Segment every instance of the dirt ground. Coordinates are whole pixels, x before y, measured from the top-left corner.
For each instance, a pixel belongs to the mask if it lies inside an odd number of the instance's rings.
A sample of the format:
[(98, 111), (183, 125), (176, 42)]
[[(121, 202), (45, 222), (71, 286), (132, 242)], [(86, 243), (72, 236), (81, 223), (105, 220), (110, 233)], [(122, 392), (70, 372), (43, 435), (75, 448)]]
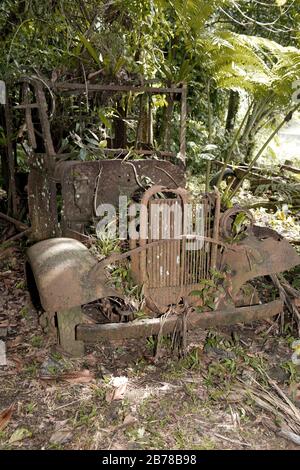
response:
[[(0, 258), (0, 326), (8, 325), (8, 334), (5, 340), (7, 351), (7, 366), (0, 366), (0, 449), (277, 449), (299, 449), (300, 447), (280, 435), (282, 429), (300, 429), (300, 401), (299, 370), (291, 363), (293, 331), (288, 324), (283, 335), (279, 334), (277, 322), (269, 321), (219, 330), (195, 331), (188, 336), (188, 354), (179, 360), (170, 350), (169, 340), (165, 339), (161, 345), (159, 357), (153, 358), (153, 340), (129, 341), (117, 344), (99, 344), (89, 348), (82, 359), (72, 359), (64, 356), (39, 326), (36, 312), (30, 304), (23, 275), (24, 254), (17, 245), (6, 249), (6, 254)], [(266, 284), (266, 298), (272, 288)]]

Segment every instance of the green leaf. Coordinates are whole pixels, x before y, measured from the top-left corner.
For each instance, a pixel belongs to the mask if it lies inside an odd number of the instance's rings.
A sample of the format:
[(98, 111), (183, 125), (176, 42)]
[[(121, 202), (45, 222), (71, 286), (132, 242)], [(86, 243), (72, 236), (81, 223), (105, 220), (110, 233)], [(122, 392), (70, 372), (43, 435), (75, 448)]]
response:
[(215, 308), (215, 304), (214, 301), (210, 301), (212, 300), (208, 301), (207, 301), (206, 305), (212, 310), (216, 309)]
[(246, 215), (244, 212), (240, 212), (235, 218), (235, 220), (233, 224), (233, 230), (235, 234), (238, 234), (240, 231), (244, 223), (247, 216)]
[(87, 155), (87, 151), (86, 148), (81, 148), (79, 154), (79, 158), (84, 161), (85, 160)]
[(194, 290), (190, 292), (190, 295), (202, 297), (202, 290)]
[(99, 55), (92, 45), (88, 39), (86, 39), (84, 35), (80, 33), (79, 36), (79, 38), (81, 42), (84, 46), (90, 55), (99, 66), (100, 64)]
[(102, 148), (106, 148), (107, 146), (107, 140), (105, 139), (103, 140), (99, 143), (99, 147)]
[(24, 439), (32, 436), (32, 432), (25, 428), (17, 428), (11, 436), (9, 440), (9, 443), (12, 443), (20, 441)]
[(111, 127), (111, 121), (106, 117), (104, 113), (102, 113), (99, 109), (98, 111), (98, 115), (100, 119), (105, 126), (106, 128), (110, 129)]

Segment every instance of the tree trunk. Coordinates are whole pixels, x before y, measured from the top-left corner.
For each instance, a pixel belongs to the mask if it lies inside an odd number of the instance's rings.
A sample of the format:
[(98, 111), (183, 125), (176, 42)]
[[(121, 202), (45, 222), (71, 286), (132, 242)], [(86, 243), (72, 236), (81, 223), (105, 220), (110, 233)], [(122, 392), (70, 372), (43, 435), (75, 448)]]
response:
[(239, 107), (240, 97), (238, 92), (236, 91), (230, 90), (230, 92), (228, 104), (228, 109), (226, 122), (225, 131), (228, 134), (230, 134), (234, 128), (237, 114)]
[(124, 123), (124, 118), (126, 118), (127, 111), (123, 107), (119, 101), (117, 105), (117, 112), (119, 117), (115, 118), (114, 123), (114, 131), (115, 135), (113, 144), (115, 149), (116, 148), (126, 148), (127, 144), (126, 125), (125, 121)]
[(164, 150), (169, 150), (170, 148), (171, 136), (171, 121), (173, 112), (174, 104), (173, 94), (168, 94), (166, 98), (167, 102), (167, 106), (163, 108), (162, 122), (160, 136), (160, 142)]
[[(6, 146), (4, 143), (0, 145), (1, 165), (1, 184), (3, 189), (7, 192), (8, 192), (9, 184), (9, 169), (7, 157), (7, 151)], [(4, 108), (2, 105), (0, 108), (0, 125), (4, 130), (5, 128), (5, 119)]]
[(148, 95), (144, 93), (140, 98), (140, 113), (138, 126), (137, 133), (136, 145), (138, 149), (152, 148), (153, 144), (152, 115), (151, 102), (149, 99)]

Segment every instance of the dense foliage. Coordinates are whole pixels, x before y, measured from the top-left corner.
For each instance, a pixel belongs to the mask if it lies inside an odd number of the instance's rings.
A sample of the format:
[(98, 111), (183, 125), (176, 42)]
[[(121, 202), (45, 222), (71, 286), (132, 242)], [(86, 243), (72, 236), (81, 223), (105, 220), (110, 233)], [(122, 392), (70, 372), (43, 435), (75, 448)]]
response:
[[(0, 7), (1, 54), (0, 61), (0, 78), (10, 84), (22, 76), (35, 76), (54, 81), (74, 80), (83, 82), (89, 79), (102, 83), (142, 83), (146, 80), (154, 80), (158, 83), (178, 84), (185, 81), (189, 84), (188, 107), (188, 159), (192, 172), (202, 171), (205, 161), (216, 157), (226, 162), (242, 161), (254, 163), (261, 154), (261, 147), (272, 131), (296, 107), (292, 99), (296, 80), (300, 77), (299, 33), (300, 1), (294, 0), (135, 0), (2, 0)], [(134, 108), (134, 102), (125, 102), (123, 96), (116, 99), (87, 102), (86, 117), (79, 119), (83, 112), (77, 101), (68, 100), (61, 103), (52, 124), (57, 136), (55, 144), (57, 148), (77, 149), (80, 158), (89, 158), (95, 149), (105, 146), (111, 131), (111, 118), (120, 114), (125, 106)], [(159, 146), (165, 139), (174, 150), (178, 149), (177, 133), (167, 136), (163, 129), (167, 104), (165, 99), (156, 99), (153, 103), (156, 126), (154, 145)]]

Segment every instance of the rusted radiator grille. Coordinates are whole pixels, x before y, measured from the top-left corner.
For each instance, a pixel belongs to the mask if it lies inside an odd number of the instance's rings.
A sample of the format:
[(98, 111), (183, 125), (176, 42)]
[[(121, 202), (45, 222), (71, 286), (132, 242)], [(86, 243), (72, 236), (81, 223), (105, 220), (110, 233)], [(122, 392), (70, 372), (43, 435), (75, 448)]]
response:
[[(169, 238), (169, 242), (163, 242), (148, 249), (145, 254), (146, 258), (147, 284), (149, 288), (170, 287), (174, 287), (197, 284), (204, 278), (206, 279), (210, 277), (211, 243), (191, 236), (181, 239), (174, 238), (176, 234), (176, 228), (174, 222), (174, 213), (176, 213), (176, 207), (180, 206), (181, 202), (179, 199), (153, 199), (149, 203), (148, 242)], [(212, 221), (211, 206), (207, 198), (204, 198), (200, 207), (193, 207), (191, 224), (192, 232), (207, 237), (212, 237)], [(154, 231), (151, 217), (153, 205), (160, 216), (159, 222), (155, 224), (156, 229)], [(170, 216), (168, 225), (162, 216), (163, 210), (168, 205)], [(196, 231), (197, 225), (196, 217), (201, 217), (203, 225), (201, 231)], [(183, 226), (184, 212), (182, 212), (181, 229)], [(160, 209), (158, 212), (157, 205)]]

